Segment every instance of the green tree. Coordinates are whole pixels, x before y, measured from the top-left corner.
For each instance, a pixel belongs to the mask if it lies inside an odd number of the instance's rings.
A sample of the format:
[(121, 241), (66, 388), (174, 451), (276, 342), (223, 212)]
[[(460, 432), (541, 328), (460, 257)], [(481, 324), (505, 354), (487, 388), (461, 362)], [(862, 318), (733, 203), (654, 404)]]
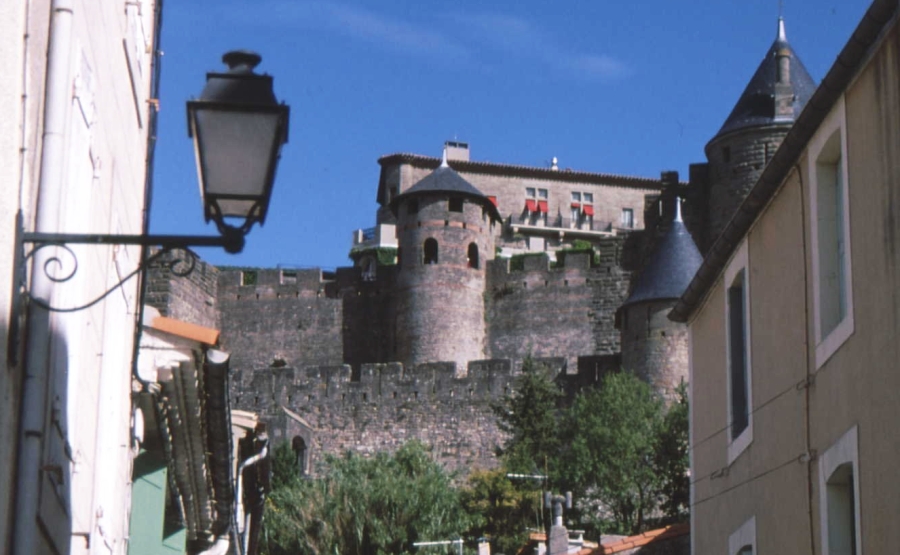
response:
[(560, 445), (559, 430), (559, 413), (558, 406), (563, 394), (559, 388), (551, 379), (548, 368), (535, 362), (530, 356), (523, 361), (522, 374), (517, 378), (514, 391), (500, 399), (493, 407), (499, 428), (509, 436), (499, 451), (507, 467), (514, 472), (546, 472), (550, 462), (558, 456)]
[(369, 458), (349, 452), (341, 457), (327, 457), (317, 479), (297, 479), (276, 476), (278, 472), (290, 471), (290, 465), (280, 463), (276, 452), (274, 487), (267, 501), (266, 519), (264, 523), (263, 552), (270, 555), (358, 553), (364, 555), (414, 553), (412, 542), (456, 537), (472, 526), (472, 518), (463, 510), (458, 491), (452, 484), (451, 476), (432, 460), (422, 444), (412, 441), (392, 455), (381, 453)]
[(566, 450), (560, 461), (559, 472), (564, 481), (576, 494), (582, 521), (586, 527), (606, 533), (636, 534), (644, 529), (646, 520), (658, 508), (661, 479), (656, 467), (657, 437), (662, 426), (663, 404), (647, 384), (628, 372), (608, 374), (602, 382), (600, 389), (587, 390), (578, 395), (565, 417), (564, 428)]
[(469, 475), (466, 485), (462, 492), (462, 501), (465, 508), (473, 517), (473, 526), (469, 532), (469, 536), (474, 538), (485, 537), (490, 540), (492, 553), (515, 553), (527, 539), (527, 527), (542, 529), (541, 499), (541, 483), (529, 481), (522, 482), (509, 480), (505, 466), (491, 470), (478, 470)]
[(689, 515), (689, 496), (690, 478), (688, 473), (689, 463), (689, 411), (686, 385), (682, 383), (676, 392), (677, 398), (668, 409), (659, 429), (655, 461), (655, 467), (660, 479), (661, 509), (666, 518), (673, 521), (685, 520)]

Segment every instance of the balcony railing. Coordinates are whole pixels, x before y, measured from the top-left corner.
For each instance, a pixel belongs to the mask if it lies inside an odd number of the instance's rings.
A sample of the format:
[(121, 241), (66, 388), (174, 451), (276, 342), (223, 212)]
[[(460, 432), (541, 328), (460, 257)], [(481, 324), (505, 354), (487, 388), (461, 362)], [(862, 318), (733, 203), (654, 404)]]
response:
[(391, 247), (395, 248), (398, 246), (395, 226), (391, 224), (381, 224), (374, 227), (354, 230), (353, 239), (353, 248), (378, 247)]
[(547, 219), (546, 225), (542, 219), (533, 217), (514, 219), (508, 224), (514, 233), (550, 235), (558, 235), (563, 238), (565, 235), (593, 237), (616, 236), (616, 229), (610, 221), (592, 221), (581, 219), (574, 220), (568, 217), (557, 216)]

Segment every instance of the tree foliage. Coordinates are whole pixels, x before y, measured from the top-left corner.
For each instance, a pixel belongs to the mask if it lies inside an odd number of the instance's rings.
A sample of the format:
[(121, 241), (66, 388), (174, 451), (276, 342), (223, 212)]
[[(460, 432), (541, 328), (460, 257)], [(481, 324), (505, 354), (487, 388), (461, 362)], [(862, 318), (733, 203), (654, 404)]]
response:
[(566, 483), (579, 493), (582, 516), (596, 526), (607, 520), (606, 532), (632, 534), (643, 530), (645, 520), (658, 506), (660, 480), (655, 467), (657, 437), (662, 423), (662, 401), (654, 395), (650, 387), (630, 373), (610, 373), (603, 381), (600, 389), (588, 390), (580, 394), (567, 414), (564, 428), (568, 447), (563, 457), (560, 471)]
[(682, 520), (689, 516), (690, 496), (689, 498), (690, 478), (687, 471), (689, 467), (689, 411), (686, 385), (682, 383), (676, 392), (677, 397), (666, 413), (659, 432), (655, 460), (655, 467), (660, 479), (661, 509), (664, 515), (672, 521)]
[(541, 483), (512, 481), (507, 476), (507, 468), (501, 467), (493, 470), (477, 470), (470, 475), (462, 492), (462, 501), (466, 511), (475, 516), (469, 536), (475, 538), (489, 538), (493, 553), (514, 553), (526, 542), (528, 528), (542, 528), (541, 501)]
[(558, 456), (560, 445), (560, 439), (558, 434), (559, 414), (558, 406), (563, 394), (558, 387), (551, 379), (546, 367), (527, 357), (523, 363), (522, 373), (518, 378), (513, 392), (505, 396), (492, 407), (498, 421), (498, 427), (509, 436), (499, 451), (507, 467), (514, 472), (545, 472), (550, 462)]
[(599, 389), (581, 392), (565, 415), (562, 425), (566, 448), (559, 460), (558, 475), (577, 494), (581, 523), (585, 528), (605, 533), (637, 534), (659, 523), (684, 519), (688, 514), (689, 498), (688, 453), (688, 410), (686, 390), (683, 386), (678, 390), (678, 398), (670, 407), (644, 382), (632, 374), (623, 372), (607, 375)]
[[(267, 500), (266, 520), (264, 524), (263, 551), (269, 555), (358, 553), (364, 555), (415, 553), (413, 542), (458, 537), (471, 526), (472, 520), (462, 507), (457, 489), (453, 487), (450, 476), (430, 458), (422, 443), (410, 442), (392, 455), (381, 453), (369, 458), (349, 452), (341, 457), (327, 457), (318, 479), (304, 479), (276, 476), (273, 482), (277, 485)], [(279, 453), (274, 466), (278, 473), (289, 469)]]

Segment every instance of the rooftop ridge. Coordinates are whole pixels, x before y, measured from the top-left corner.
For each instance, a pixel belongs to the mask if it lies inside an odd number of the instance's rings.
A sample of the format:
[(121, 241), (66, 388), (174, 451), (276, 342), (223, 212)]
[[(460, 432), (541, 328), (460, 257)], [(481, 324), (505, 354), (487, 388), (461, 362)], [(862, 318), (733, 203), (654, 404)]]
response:
[[(613, 181), (646, 184), (646, 188), (661, 189), (662, 187), (658, 177), (631, 176), (622, 174), (605, 173), (566, 169), (562, 170), (554, 170), (550, 168), (483, 161), (461, 160), (451, 160), (448, 165), (458, 171), (471, 171), (478, 174), (480, 170), (487, 170), (491, 169), (498, 171), (539, 174), (547, 176), (557, 180), (563, 180), (582, 177), (604, 178)], [(380, 156), (377, 162), (381, 165), (391, 161), (400, 160), (410, 162), (418, 162), (424, 168), (438, 168), (442, 159), (434, 157), (408, 152), (397, 152)], [(679, 184), (687, 185), (687, 181)]]

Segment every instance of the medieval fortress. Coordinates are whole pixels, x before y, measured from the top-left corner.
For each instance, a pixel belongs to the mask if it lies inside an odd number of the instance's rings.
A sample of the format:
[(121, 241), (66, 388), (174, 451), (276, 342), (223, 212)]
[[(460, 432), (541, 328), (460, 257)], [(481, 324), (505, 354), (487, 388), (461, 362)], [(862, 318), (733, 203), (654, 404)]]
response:
[(512, 389), (525, 356), (545, 362), (568, 392), (597, 383), (604, 373), (622, 368), (640, 376), (669, 396), (688, 373), (686, 326), (668, 320), (667, 314), (789, 130), (816, 86), (785, 38), (781, 20), (776, 37), (730, 115), (706, 146), (707, 163), (692, 164), (686, 182), (674, 172), (662, 172), (660, 180), (571, 170), (507, 165), (473, 160), (467, 143), (446, 142), (443, 159), (413, 154), (392, 154), (380, 158), (375, 227), (354, 232), (350, 255), (354, 265), (336, 270), (217, 268), (202, 262), (187, 279), (174, 279), (162, 265), (147, 278), (147, 301), (169, 316), (221, 330), (220, 346), (231, 353), (231, 408), (253, 410), (267, 419), (275, 441), (289, 441), (308, 467), (324, 452), (390, 450), (413, 438), (433, 446), (436, 457), (451, 469), (491, 465), (501, 436), (489, 406)]

